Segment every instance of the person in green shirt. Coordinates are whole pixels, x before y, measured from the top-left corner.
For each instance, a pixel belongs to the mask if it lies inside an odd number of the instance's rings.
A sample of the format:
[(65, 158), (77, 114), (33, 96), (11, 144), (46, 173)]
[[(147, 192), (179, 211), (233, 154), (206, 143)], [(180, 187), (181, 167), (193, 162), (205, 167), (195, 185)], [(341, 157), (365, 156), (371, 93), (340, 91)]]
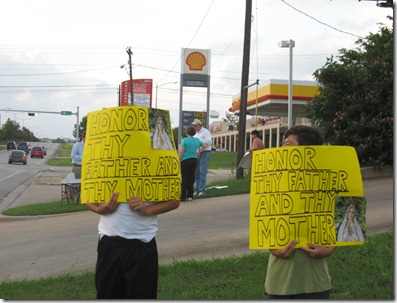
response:
[(183, 138), (179, 151), (179, 156), (181, 163), (181, 175), (182, 179), (181, 186), (181, 202), (193, 201), (193, 194), (195, 179), (195, 174), (197, 166), (199, 156), (204, 150), (205, 152), (207, 145), (194, 136), (197, 132), (193, 126), (188, 126), (186, 130), (186, 136), (188, 137)]
[[(292, 240), (287, 246), (281, 249), (271, 249), (270, 253), (265, 283), (265, 291), (269, 299), (330, 299), (331, 279), (328, 269), (327, 258), (333, 254), (337, 247), (326, 247), (308, 242), (308, 247), (302, 247), (295, 250), (296, 240)], [(317, 128), (301, 125), (290, 127), (285, 133), (283, 146), (312, 145), (323, 145), (323, 136)]]

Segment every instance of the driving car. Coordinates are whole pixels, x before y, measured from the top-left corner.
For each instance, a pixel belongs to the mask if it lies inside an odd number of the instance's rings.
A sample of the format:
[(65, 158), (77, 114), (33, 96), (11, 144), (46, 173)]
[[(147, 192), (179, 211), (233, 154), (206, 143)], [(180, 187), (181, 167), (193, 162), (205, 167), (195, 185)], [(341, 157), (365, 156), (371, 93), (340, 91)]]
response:
[(17, 150), (21, 150), (28, 154), (29, 154), (31, 147), (30, 149), (30, 144), (26, 142), (20, 142), (17, 147)]
[(42, 147), (38, 146), (34, 146), (31, 150), (31, 158), (36, 157), (44, 158), (44, 151)]
[(13, 150), (17, 149), (17, 146), (15, 141), (9, 141), (7, 144), (7, 150)]
[(11, 164), (15, 162), (19, 163), (23, 163), (25, 166), (27, 163), (27, 157), (24, 151), (20, 150), (13, 150), (10, 154), (9, 156), (8, 163)]
[(43, 149), (45, 157), (47, 154), (47, 148), (43, 145), (37, 145)]

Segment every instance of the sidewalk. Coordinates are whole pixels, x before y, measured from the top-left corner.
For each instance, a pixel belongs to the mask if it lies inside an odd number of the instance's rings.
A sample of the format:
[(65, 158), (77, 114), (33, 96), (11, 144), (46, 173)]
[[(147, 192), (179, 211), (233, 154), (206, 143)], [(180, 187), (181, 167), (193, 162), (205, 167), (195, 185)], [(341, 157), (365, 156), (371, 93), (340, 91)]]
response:
[(6, 209), (30, 204), (45, 203), (60, 200), (61, 196), (61, 182), (71, 171), (71, 167), (52, 167), (35, 175), (35, 176), (21, 185), (4, 197), (0, 204), (0, 213)]

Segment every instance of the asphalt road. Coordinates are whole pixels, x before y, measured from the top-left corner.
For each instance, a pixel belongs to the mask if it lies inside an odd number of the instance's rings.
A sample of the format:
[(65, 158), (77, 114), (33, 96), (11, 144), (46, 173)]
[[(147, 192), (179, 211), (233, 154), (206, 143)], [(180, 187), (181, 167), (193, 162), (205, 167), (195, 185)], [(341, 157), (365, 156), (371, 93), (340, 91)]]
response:
[[(45, 145), (48, 149), (47, 154), (44, 159), (38, 158), (31, 158), (30, 154), (27, 155), (27, 166), (19, 163), (8, 164), (8, 158), (11, 150), (0, 150), (0, 180), (1, 184), (0, 189), (0, 200), (2, 199), (15, 189), (21, 184), (28, 181), (38, 173), (49, 168), (46, 164), (48, 158), (51, 158), (59, 144), (53, 143), (45, 143)], [(30, 143), (32, 147), (40, 143), (34, 143)]]
[[(22, 279), (33, 279), (66, 273), (74, 273), (94, 270), (96, 256), (98, 215), (91, 212), (81, 212), (72, 214), (43, 217), (32, 219), (20, 219), (0, 217), (1, 231), (0, 272), (0, 281)], [(198, 259), (247, 254), (253, 252), (248, 249), (249, 207), (249, 194), (203, 199), (183, 204), (176, 210), (159, 216), (159, 230), (157, 238), (160, 259), (160, 263), (167, 263), (175, 260)], [(367, 199), (367, 234), (393, 229), (393, 177), (364, 180), (364, 188)]]

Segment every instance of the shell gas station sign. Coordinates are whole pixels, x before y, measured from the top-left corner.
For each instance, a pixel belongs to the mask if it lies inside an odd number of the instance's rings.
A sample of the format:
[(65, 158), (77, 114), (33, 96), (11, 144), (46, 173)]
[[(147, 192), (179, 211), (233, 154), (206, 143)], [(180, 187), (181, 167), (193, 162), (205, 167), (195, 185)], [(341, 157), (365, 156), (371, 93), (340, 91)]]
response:
[(196, 87), (208, 87), (208, 79), (210, 72), (210, 49), (190, 49), (182, 48), (182, 65), (181, 63), (183, 78), (183, 86)]

